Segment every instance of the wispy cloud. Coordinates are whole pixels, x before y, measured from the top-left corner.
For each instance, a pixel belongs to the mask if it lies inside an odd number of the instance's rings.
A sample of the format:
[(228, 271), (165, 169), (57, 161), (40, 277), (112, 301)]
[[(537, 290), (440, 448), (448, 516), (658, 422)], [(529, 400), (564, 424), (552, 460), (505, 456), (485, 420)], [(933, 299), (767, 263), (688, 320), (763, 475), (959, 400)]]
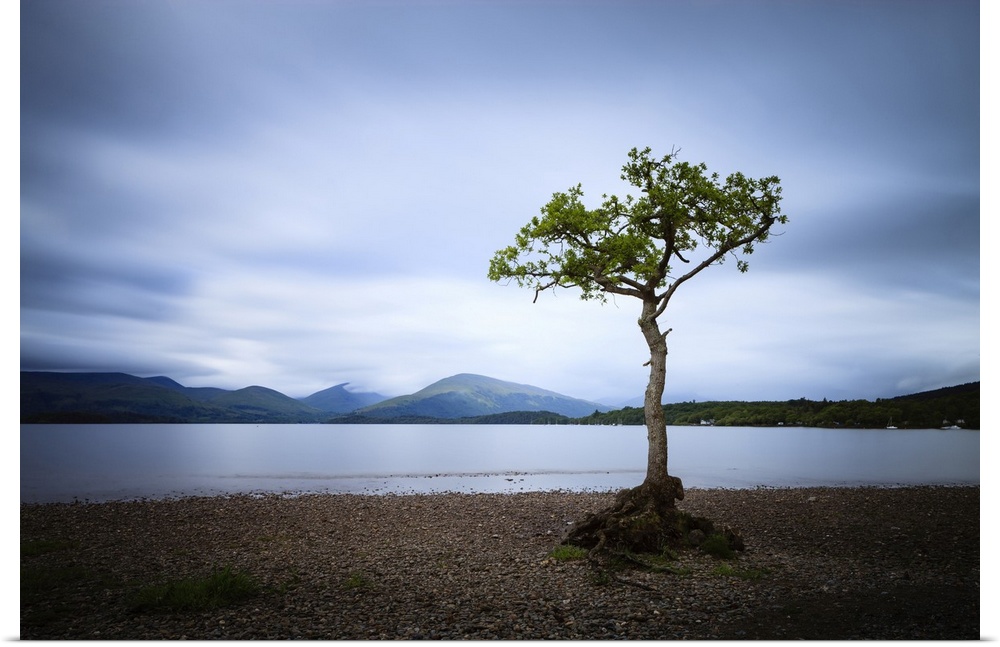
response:
[(167, 374), (187, 384), (235, 388), (257, 383), (300, 396), (344, 381), (394, 396), (457, 372), (481, 373), (589, 398), (640, 396), (645, 383), (645, 349), (635, 326), (637, 306), (623, 298), (601, 308), (566, 291), (531, 304), (531, 293), (486, 282), (487, 261), (556, 192), (582, 182), (588, 200), (627, 189), (617, 177), (628, 148), (649, 145), (721, 171), (783, 177), (787, 231), (754, 254), (747, 276), (726, 265), (685, 287), (672, 306), (667, 396), (677, 398), (879, 397), (979, 379), (979, 5), (974, 2), (864, 3), (561, 3), (59, 2), (41, 0), (22, 6), (21, 368)]

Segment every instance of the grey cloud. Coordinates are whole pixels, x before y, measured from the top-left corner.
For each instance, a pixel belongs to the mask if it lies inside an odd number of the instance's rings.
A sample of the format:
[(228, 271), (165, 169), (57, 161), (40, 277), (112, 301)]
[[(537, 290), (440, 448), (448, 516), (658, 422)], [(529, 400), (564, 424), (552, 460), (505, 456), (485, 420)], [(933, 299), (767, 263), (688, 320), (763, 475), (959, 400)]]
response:
[(895, 290), (906, 289), (936, 292), (978, 301), (979, 235), (979, 196), (965, 194), (957, 195), (928, 191), (889, 200), (875, 196), (868, 205), (851, 201), (836, 208), (821, 205), (809, 212), (797, 214), (784, 233), (758, 249), (759, 257), (751, 262), (770, 268), (785, 266), (800, 272), (812, 271), (854, 276), (861, 290), (878, 290), (891, 285)]
[[(605, 357), (585, 331), (600, 325), (609, 345), (637, 336), (630, 313), (619, 331), (598, 308), (568, 316), (543, 308), (513, 312), (522, 301), (480, 289), (492, 251), (504, 246), (553, 193), (582, 182), (589, 201), (618, 190), (618, 170), (631, 146), (680, 147), (686, 160), (707, 162), (712, 170), (781, 175), (791, 220), (784, 235), (757, 249), (745, 278), (723, 269), (713, 296), (727, 305), (717, 320), (737, 309), (753, 329), (728, 324), (714, 335), (752, 352), (735, 359), (699, 340), (701, 356), (676, 370), (685, 391), (707, 397), (740, 397), (758, 388), (789, 397), (883, 393), (931, 374), (962, 377), (976, 370), (979, 288), (978, 3), (957, 0), (863, 3), (825, 2), (399, 3), (36, 1), (22, 6), (21, 227), (22, 366), (160, 372), (234, 387), (250, 382), (304, 389), (348, 381), (366, 389), (399, 392), (443, 377), (433, 369), (479, 370), (530, 383), (535, 376), (590, 390), (584, 397), (642, 390), (641, 361)], [(935, 353), (910, 340), (888, 355), (870, 337), (893, 343), (920, 307), (960, 310), (920, 332), (954, 338)], [(539, 329), (558, 362), (528, 357), (538, 340), (509, 331)], [(795, 276), (816, 281), (794, 286), (793, 303), (766, 297)], [(866, 305), (849, 327), (835, 315), (861, 297)], [(795, 340), (757, 348), (758, 330)], [(718, 324), (693, 317), (688, 329)], [(366, 283), (388, 299), (372, 301)], [(567, 295), (558, 310), (576, 313)], [(395, 366), (403, 350), (413, 366)]]
[(137, 357), (135, 352), (125, 348), (116, 349), (108, 348), (83, 347), (73, 344), (62, 344), (54, 342), (40, 341), (21, 355), (21, 370), (33, 371), (82, 372), (120, 372), (147, 377), (164, 374), (182, 380), (190, 375), (204, 374), (206, 369), (195, 364), (172, 361), (168, 358), (158, 357), (154, 359)]

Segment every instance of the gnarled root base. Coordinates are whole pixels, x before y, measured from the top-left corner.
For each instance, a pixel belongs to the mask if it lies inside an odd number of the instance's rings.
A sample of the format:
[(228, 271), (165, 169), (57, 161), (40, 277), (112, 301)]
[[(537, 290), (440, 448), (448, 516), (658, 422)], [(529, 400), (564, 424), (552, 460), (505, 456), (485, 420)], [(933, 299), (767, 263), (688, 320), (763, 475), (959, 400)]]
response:
[(668, 476), (668, 482), (660, 484), (643, 483), (639, 486), (619, 492), (611, 506), (603, 511), (590, 515), (570, 529), (562, 542), (590, 550), (592, 557), (605, 553), (623, 555), (640, 553), (655, 554), (699, 546), (709, 537), (722, 534), (731, 550), (743, 550), (744, 546), (740, 535), (727, 527), (719, 529), (708, 519), (691, 515), (676, 508), (675, 501), (683, 499), (684, 494), (680, 479)]

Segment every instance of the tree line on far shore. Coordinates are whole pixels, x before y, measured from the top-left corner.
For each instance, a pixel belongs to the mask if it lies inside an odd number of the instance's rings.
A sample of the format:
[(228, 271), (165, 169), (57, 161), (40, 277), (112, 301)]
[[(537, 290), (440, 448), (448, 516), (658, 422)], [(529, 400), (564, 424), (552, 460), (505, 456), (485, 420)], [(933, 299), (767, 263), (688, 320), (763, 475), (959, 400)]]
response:
[[(932, 428), (957, 426), (968, 429), (980, 429), (980, 395), (979, 382), (959, 386), (890, 399), (829, 401), (825, 399), (818, 401), (804, 399), (770, 402), (720, 401), (671, 403), (663, 406), (666, 423), (673, 426), (712, 424), (719, 426), (790, 426), (884, 428), (890, 424), (901, 429)], [(626, 407), (605, 413), (597, 412), (585, 417), (568, 421), (577, 424), (622, 425), (644, 425), (644, 413), (642, 408)]]
[[(816, 401), (803, 398), (786, 401), (718, 401), (673, 403), (662, 406), (668, 426), (681, 426), (709, 424), (719, 426), (797, 426), (843, 428), (883, 428), (891, 424), (900, 429), (922, 429), (957, 426), (966, 429), (980, 429), (980, 383), (976, 382), (889, 399), (866, 400)], [(442, 419), (416, 416), (381, 418), (365, 415), (341, 416), (328, 422), (343, 424), (479, 424), (512, 425), (521, 424), (644, 425), (644, 410), (640, 407), (626, 407), (604, 413), (597, 411), (582, 418), (573, 418), (546, 411), (518, 411), (481, 416)]]

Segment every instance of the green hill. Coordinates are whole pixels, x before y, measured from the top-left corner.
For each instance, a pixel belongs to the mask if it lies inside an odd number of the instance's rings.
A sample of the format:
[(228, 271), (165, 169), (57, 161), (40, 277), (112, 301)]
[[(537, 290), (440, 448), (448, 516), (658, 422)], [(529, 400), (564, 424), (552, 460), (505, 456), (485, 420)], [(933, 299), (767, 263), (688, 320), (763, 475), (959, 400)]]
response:
[(256, 422), (271, 423), (322, 422), (330, 415), (271, 389), (255, 386), (234, 391), (212, 388), (187, 388), (166, 377), (143, 378), (121, 373), (79, 373), (21, 372), (21, 423), (237, 423)]
[(384, 401), (386, 397), (376, 393), (366, 392), (350, 392), (345, 387), (350, 383), (343, 383), (323, 390), (301, 399), (302, 402), (314, 408), (331, 413), (348, 413), (358, 409)]
[(375, 417), (384, 419), (401, 418), (434, 418), (449, 419), (479, 417), (518, 411), (531, 412), (551, 412), (565, 416), (578, 417), (598, 411), (608, 411), (608, 406), (573, 398), (533, 386), (514, 383), (474, 374), (459, 374), (436, 382), (412, 394), (394, 398), (357, 410), (354, 415)]

